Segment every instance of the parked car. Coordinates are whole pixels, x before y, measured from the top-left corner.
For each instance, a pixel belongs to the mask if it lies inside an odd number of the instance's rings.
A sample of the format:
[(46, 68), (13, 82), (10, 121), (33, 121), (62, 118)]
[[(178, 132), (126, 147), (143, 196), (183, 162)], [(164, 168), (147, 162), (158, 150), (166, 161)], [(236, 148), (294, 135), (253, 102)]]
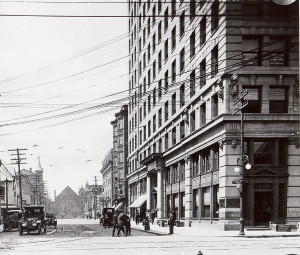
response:
[(46, 225), (49, 226), (54, 226), (56, 230), (57, 226), (57, 220), (54, 214), (52, 213), (46, 213)]
[(104, 208), (102, 211), (102, 215), (104, 220), (103, 225), (105, 227), (107, 226), (108, 227), (112, 226), (113, 216), (115, 210), (113, 209), (115, 208)]
[(46, 224), (44, 208), (43, 206), (24, 206), (23, 217), (19, 220), (18, 225), (19, 234), (22, 236), (24, 231), (28, 231), (26, 232), (29, 233), (32, 231), (37, 231), (39, 235), (40, 233), (41, 235), (42, 229), (45, 234), (46, 232)]
[(10, 210), (6, 212), (6, 216), (3, 219), (4, 231), (10, 231), (11, 229), (18, 228), (18, 221), (21, 219), (22, 215), (22, 211), (20, 210)]

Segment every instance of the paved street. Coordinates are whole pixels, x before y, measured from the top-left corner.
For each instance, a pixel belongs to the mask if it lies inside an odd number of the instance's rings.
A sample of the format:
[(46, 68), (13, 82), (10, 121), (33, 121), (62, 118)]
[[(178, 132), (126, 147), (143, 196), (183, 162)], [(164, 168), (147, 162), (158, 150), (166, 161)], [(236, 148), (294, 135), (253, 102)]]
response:
[[(77, 221), (73, 226), (68, 222), (59, 226), (57, 232), (49, 230), (45, 235), (38, 235), (34, 233), (20, 237), (17, 232), (5, 233), (0, 233), (0, 248), (1, 254), (62, 254), (67, 255), (88, 254), (90, 255), (103, 253), (104, 255), (117, 254), (127, 255), (132, 254), (146, 255), (150, 254), (187, 255), (196, 255), (200, 251), (205, 255), (220, 254), (224, 255), (241, 254), (246, 254), (283, 255), (300, 254), (300, 249), (299, 247), (300, 239), (299, 235), (291, 236), (268, 236), (264, 237), (250, 236), (240, 237), (230, 233), (220, 231), (220, 236), (206, 236), (204, 231), (201, 236), (192, 234), (192, 231), (184, 233), (184, 231), (191, 228), (182, 228), (178, 232), (179, 228), (175, 228), (175, 235), (169, 235), (162, 231), (160, 235), (137, 231), (133, 231), (132, 236), (114, 237), (109, 236), (111, 229), (102, 231), (100, 237), (98, 232), (89, 230), (96, 227), (92, 219), (89, 224), (83, 220), (81, 229), (83, 230), (78, 236), (71, 232), (72, 227), (79, 226)], [(70, 229), (70, 234), (59, 234), (61, 228)], [(158, 233), (158, 231), (153, 232)]]

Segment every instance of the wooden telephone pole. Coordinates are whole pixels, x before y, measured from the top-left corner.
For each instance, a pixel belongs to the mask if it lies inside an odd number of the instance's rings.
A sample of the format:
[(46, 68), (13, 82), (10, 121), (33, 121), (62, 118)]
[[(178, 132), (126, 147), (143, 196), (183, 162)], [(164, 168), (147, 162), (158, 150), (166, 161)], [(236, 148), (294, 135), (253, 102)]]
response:
[(25, 162), (21, 162), (21, 160), (26, 160), (26, 158), (22, 158), (19, 156), (24, 155), (26, 154), (24, 153), (20, 153), (20, 151), (24, 151), (28, 149), (20, 149), (16, 148), (18, 149), (12, 149), (8, 151), (12, 151), (17, 153), (15, 154), (11, 154), (11, 156), (17, 156), (17, 158), (15, 158), (11, 159), (16, 161), (16, 162), (11, 164), (16, 164), (18, 165), (18, 169), (19, 185), (20, 201), (20, 205), (21, 211), (23, 208), (23, 204), (22, 193), (22, 189), (21, 172), (20, 165), (22, 164), (26, 164)]

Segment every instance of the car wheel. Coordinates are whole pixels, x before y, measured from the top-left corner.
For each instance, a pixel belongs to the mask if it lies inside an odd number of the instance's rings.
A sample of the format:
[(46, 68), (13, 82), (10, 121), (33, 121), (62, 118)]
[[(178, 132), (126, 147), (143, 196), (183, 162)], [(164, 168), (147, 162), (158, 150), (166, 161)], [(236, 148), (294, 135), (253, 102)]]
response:
[(19, 235), (22, 236), (23, 234), (23, 226), (22, 228), (21, 224), (18, 225)]
[(38, 235), (42, 234), (41, 233), (41, 224), (39, 224), (38, 227)]

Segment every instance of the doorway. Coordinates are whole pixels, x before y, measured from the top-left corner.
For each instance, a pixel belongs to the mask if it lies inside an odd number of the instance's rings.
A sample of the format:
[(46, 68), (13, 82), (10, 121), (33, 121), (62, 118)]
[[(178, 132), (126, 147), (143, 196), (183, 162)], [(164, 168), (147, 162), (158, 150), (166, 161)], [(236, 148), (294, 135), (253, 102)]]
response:
[(257, 225), (264, 226), (269, 225), (269, 223), (272, 219), (272, 213), (273, 205), (272, 207), (273, 202), (272, 195), (272, 191), (268, 191), (270, 192), (255, 192), (254, 201), (254, 224)]

